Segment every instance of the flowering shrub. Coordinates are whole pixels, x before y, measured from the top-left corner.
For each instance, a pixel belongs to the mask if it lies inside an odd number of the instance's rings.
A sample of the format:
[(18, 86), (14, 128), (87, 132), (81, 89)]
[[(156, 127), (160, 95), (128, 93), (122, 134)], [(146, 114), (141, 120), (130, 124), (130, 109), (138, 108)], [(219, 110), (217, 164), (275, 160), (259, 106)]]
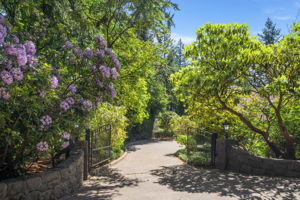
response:
[(92, 47), (84, 48), (77, 46), (69, 41), (62, 45), (61, 51), (56, 54), (57, 62), (54, 67), (47, 63), (46, 57), (38, 57), (35, 45), (32, 41), (24, 40), (17, 38), (17, 34), (10, 32), (10, 29), (3, 16), (0, 16), (0, 50), (1, 54), (0, 71), (0, 169), (0, 175), (14, 176), (16, 172), (24, 167), (24, 164), (32, 158), (49, 153), (53, 156), (59, 151), (69, 146), (72, 137), (68, 132), (72, 133), (77, 126), (81, 124), (85, 124), (91, 111), (95, 109), (100, 102), (107, 101), (117, 96), (113, 81), (118, 75), (118, 71), (121, 67), (116, 55), (107, 46), (107, 42), (100, 36), (98, 36), (95, 43)]

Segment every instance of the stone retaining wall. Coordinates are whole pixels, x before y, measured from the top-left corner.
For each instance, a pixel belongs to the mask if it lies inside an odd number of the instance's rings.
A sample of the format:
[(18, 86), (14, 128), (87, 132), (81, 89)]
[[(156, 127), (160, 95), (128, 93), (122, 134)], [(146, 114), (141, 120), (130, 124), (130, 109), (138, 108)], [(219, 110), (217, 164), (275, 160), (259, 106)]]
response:
[[(227, 141), (217, 140), (217, 157), (216, 161), (217, 167), (221, 168), (249, 174), (258, 175), (278, 176), (295, 177), (300, 177), (300, 161), (292, 160), (275, 159), (267, 158), (256, 156), (250, 153), (239, 148), (235, 141)], [(226, 155), (222, 154), (218, 154), (218, 150), (222, 153), (222, 148)]]
[(26, 177), (6, 180), (0, 183), (0, 200), (46, 200), (57, 199), (76, 190), (80, 186), (82, 185), (83, 178), (84, 156), (83, 150), (79, 150), (72, 151), (69, 158), (64, 162), (59, 164), (56, 168), (41, 173)]

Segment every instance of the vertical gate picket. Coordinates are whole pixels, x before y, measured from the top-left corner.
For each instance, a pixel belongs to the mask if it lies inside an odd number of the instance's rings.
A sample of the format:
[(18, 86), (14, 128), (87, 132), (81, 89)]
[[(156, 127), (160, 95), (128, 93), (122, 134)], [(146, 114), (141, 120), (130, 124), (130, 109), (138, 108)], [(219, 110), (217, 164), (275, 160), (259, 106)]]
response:
[(87, 158), (87, 165), (88, 171), (90, 171), (90, 167), (91, 167), (90, 163), (91, 159), (90, 160), (91, 150), (91, 137), (90, 133), (91, 133), (90, 129), (86, 129), (86, 138), (85, 138), (87, 142), (88, 147), (87, 150), (88, 148), (87, 155), (88, 153)]
[[(198, 153), (202, 152), (205, 157), (205, 153), (207, 156), (205, 160), (201, 165), (210, 166), (214, 167), (215, 166), (216, 148), (216, 141), (218, 134), (216, 133), (212, 133), (208, 131), (197, 128), (188, 127), (186, 130), (186, 142), (187, 160), (188, 164), (191, 160), (191, 156)], [(193, 142), (196, 142), (196, 146), (194, 150), (190, 145), (194, 145)]]

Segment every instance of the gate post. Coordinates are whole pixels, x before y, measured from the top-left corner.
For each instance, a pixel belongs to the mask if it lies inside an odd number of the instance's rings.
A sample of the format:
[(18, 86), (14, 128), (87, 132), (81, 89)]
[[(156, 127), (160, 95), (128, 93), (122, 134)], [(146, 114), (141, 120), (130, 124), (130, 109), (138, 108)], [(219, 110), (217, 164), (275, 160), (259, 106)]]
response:
[(85, 158), (85, 166), (88, 173), (90, 170), (90, 154), (92, 153), (91, 150), (91, 142), (90, 129), (86, 129), (86, 138), (87, 150)]
[(223, 170), (227, 168), (227, 141), (226, 139), (219, 138), (216, 142), (216, 163), (215, 161), (216, 168), (220, 169), (224, 169)]
[(211, 136), (211, 166), (213, 167), (215, 166), (216, 154), (216, 148), (217, 148), (216, 146), (218, 134), (217, 133), (213, 133)]
[(84, 158), (83, 175), (83, 180), (87, 180), (88, 178), (88, 145), (87, 141), (78, 141), (76, 144), (76, 148), (81, 149), (84, 151), (84, 156), (83, 160)]

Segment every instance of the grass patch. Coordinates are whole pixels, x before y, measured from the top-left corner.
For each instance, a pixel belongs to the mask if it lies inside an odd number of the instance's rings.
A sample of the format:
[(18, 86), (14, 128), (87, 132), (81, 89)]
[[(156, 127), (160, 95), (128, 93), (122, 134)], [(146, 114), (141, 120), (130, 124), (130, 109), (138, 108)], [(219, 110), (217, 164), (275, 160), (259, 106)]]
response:
[(186, 162), (191, 165), (196, 166), (206, 166), (206, 167), (210, 166), (211, 160), (210, 156), (210, 152), (194, 151), (190, 151), (190, 155), (188, 157), (186, 148), (185, 148), (177, 151), (176, 154), (180, 159)]
[(120, 149), (116, 151), (112, 151), (111, 154), (111, 160), (114, 160), (121, 156), (124, 152), (124, 150), (122, 149)]

